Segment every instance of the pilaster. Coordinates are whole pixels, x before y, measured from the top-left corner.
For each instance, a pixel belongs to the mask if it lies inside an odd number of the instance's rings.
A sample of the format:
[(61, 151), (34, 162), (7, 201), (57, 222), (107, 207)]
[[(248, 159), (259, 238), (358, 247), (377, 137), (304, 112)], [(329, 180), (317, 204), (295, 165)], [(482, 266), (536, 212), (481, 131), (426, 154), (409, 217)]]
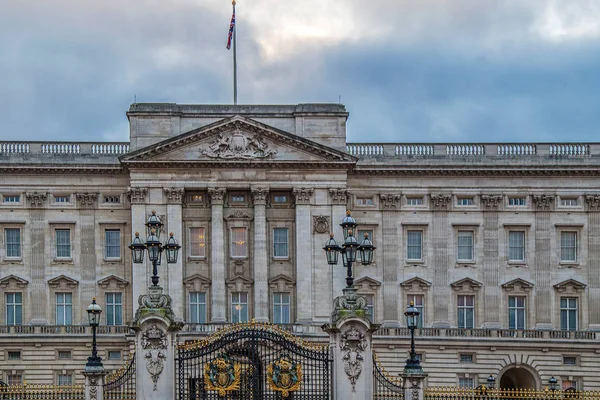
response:
[(432, 327), (449, 327), (449, 304), (451, 304), (449, 285), (448, 267), (450, 263), (448, 248), (448, 211), (452, 196), (444, 194), (432, 195), (430, 197), (430, 203), (433, 210), (432, 233), (433, 261), (433, 285), (432, 289), (435, 294), (434, 299), (434, 313)]
[[(180, 255), (174, 264), (165, 263), (168, 277), (168, 293), (173, 300), (173, 310), (176, 315), (183, 317), (186, 303), (185, 292), (183, 286), (183, 262), (184, 256)], [(165, 188), (164, 192), (167, 203), (167, 225), (169, 233), (173, 233), (173, 237), (181, 243), (184, 237), (182, 221), (183, 221), (182, 210), (182, 200), (185, 192), (183, 188)], [(165, 235), (167, 240), (169, 236)]]
[(254, 296), (254, 316), (256, 321), (261, 322), (267, 322), (269, 318), (268, 277), (268, 263), (266, 213), (266, 202), (268, 194), (268, 189), (264, 188), (254, 188), (251, 190), (254, 206)]
[[(85, 304), (91, 299), (96, 296), (96, 269), (97, 263), (95, 233), (95, 213), (94, 209), (95, 201), (97, 197), (97, 193), (77, 193), (76, 197), (80, 211), (80, 242), (81, 246), (80, 253), (81, 266), (80, 297)], [(80, 319), (82, 323), (87, 323), (87, 316), (84, 310), (80, 310), (78, 315), (72, 317)], [(103, 231), (100, 236), (103, 237)]]
[(26, 198), (29, 205), (29, 212), (31, 239), (30, 254), (31, 263), (30, 268), (31, 281), (30, 283), (31, 315), (31, 319), (30, 323), (33, 325), (42, 325), (49, 324), (46, 313), (47, 293), (45, 275), (45, 232), (46, 222), (44, 204), (47, 195), (44, 193), (26, 193)]
[[(146, 209), (146, 200), (148, 192), (147, 188), (134, 187), (128, 189), (126, 194), (131, 204), (131, 225), (132, 229), (131, 234), (132, 241), (135, 236), (136, 231), (140, 234), (140, 238), (145, 240), (146, 236), (146, 229), (145, 224), (147, 220)], [(136, 264), (132, 261), (132, 298), (137, 299), (143, 294), (150, 281), (151, 271), (148, 270), (148, 265), (147, 258), (144, 256), (142, 263)], [(135, 311), (135, 304), (132, 304), (132, 315)]]
[(553, 329), (552, 320), (552, 297), (551, 274), (552, 273), (551, 234), (550, 212), (554, 201), (554, 196), (543, 194), (541, 195), (533, 195), (533, 201), (535, 213), (535, 273), (536, 325), (536, 329)]
[(293, 190), (295, 202), (296, 244), (296, 269), (297, 297), (297, 323), (311, 324), (313, 319), (313, 274), (312, 237), (310, 229), (311, 223), (311, 199), (315, 189), (309, 188), (297, 188)]
[(588, 215), (588, 296), (589, 326), (589, 330), (600, 330), (600, 195), (585, 195), (586, 208)]
[(212, 282), (211, 287), (212, 296), (211, 303), (211, 323), (225, 323), (227, 320), (226, 315), (226, 308), (227, 304), (226, 297), (225, 275), (224, 234), (223, 211), (224, 198), (226, 194), (226, 189), (222, 188), (209, 188), (208, 193), (211, 204), (211, 278)]
[(485, 194), (481, 196), (481, 202), (483, 206), (484, 246), (483, 278), (484, 282), (484, 320), (483, 327), (488, 328), (501, 328), (500, 315), (500, 309), (498, 306), (501, 302), (499, 250), (499, 208), (502, 203), (502, 196), (498, 194)]
[(382, 239), (379, 244), (382, 250), (383, 268), (383, 307), (384, 313), (383, 320), (383, 325), (387, 327), (396, 327), (400, 326), (398, 319), (398, 262), (399, 258), (398, 249), (398, 243), (400, 243), (398, 214), (400, 207), (401, 193), (391, 194), (380, 194), (380, 201), (382, 209)]

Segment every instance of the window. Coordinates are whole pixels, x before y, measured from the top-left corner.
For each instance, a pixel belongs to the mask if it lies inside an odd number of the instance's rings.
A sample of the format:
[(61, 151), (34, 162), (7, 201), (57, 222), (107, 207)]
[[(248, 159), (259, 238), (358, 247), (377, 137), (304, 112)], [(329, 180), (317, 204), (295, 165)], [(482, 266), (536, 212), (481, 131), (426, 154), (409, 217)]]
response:
[(231, 258), (243, 258), (247, 257), (247, 246), (246, 231), (247, 231), (245, 227), (232, 227), (231, 230)]
[(509, 329), (526, 329), (526, 308), (525, 303), (527, 298), (523, 296), (509, 296)]
[[(373, 230), (371, 229), (364, 229), (362, 230), (357, 230), (357, 234), (356, 238), (359, 244), (360, 244), (365, 237), (365, 234), (367, 234), (369, 239), (373, 242)], [(356, 251), (356, 262), (361, 261), (361, 252)]]
[(415, 206), (424, 204), (423, 199), (423, 197), (410, 197), (408, 198), (407, 199), (407, 205)]
[(458, 328), (467, 329), (472, 329), (474, 326), (474, 296), (470, 295), (459, 295), (457, 303), (458, 305)]
[(72, 385), (72, 375), (68, 374), (60, 374), (57, 376), (57, 380), (58, 386), (61, 386)]
[(9, 386), (18, 385), (22, 385), (22, 375), (20, 374), (7, 374), (7, 382), (6, 382)]
[(474, 199), (472, 198), (457, 198), (457, 205), (460, 206), (467, 206), (474, 205)]
[(206, 257), (206, 236), (205, 238), (206, 231), (204, 227), (194, 227), (189, 230), (190, 235), (189, 239), (190, 257), (195, 257), (202, 258)]
[(563, 206), (577, 206), (578, 204), (578, 199), (576, 198), (563, 198), (561, 197), (560, 201), (560, 205)]
[(21, 358), (21, 352), (19, 351), (8, 351), (8, 360), (20, 360)]
[(367, 317), (369, 321), (373, 322), (375, 317), (374, 298), (374, 294), (366, 294), (361, 296), (365, 298), (367, 304), (366, 309), (367, 307)]
[(56, 239), (56, 258), (71, 258), (71, 242), (70, 229), (55, 229)]
[(189, 292), (189, 323), (206, 323), (207, 318), (206, 315), (206, 292)]
[(464, 388), (473, 388), (475, 387), (475, 383), (474, 378), (470, 377), (459, 377), (459, 387)]
[(104, 203), (112, 204), (116, 204), (120, 203), (120, 196), (106, 196), (105, 194), (104, 199)]
[(509, 206), (525, 206), (526, 204), (526, 202), (525, 197), (509, 197), (508, 202), (509, 202)]
[(273, 293), (273, 323), (278, 324), (286, 324), (290, 323), (290, 293)]
[(462, 363), (473, 363), (473, 354), (460, 354), (459, 357), (459, 361)]
[(241, 203), (245, 202), (245, 196), (243, 195), (232, 195), (231, 197), (231, 201), (235, 203)]
[(359, 206), (373, 206), (374, 204), (373, 198), (371, 197), (357, 197), (356, 200), (356, 204)]
[(288, 196), (284, 194), (274, 194), (272, 198), (273, 198), (273, 203), (280, 204), (284, 204), (288, 203)]
[(409, 304), (413, 301), (414, 306), (420, 313), (417, 319), (417, 325), (418, 329), (423, 327), (424, 315), (424, 296), (419, 294), (414, 295), (410, 293), (407, 297), (407, 304)]
[(72, 352), (69, 350), (59, 350), (58, 353), (58, 359), (71, 359), (72, 357)]
[(577, 302), (578, 298), (564, 297), (560, 298), (560, 312), (561, 330), (577, 330), (577, 321), (578, 315)]
[(122, 316), (122, 293), (106, 293), (106, 325), (123, 325)]
[(577, 232), (569, 231), (562, 231), (561, 234), (561, 261), (573, 262), (577, 261)]
[(70, 196), (54, 196), (54, 202), (57, 203), (69, 203), (70, 201)]
[(197, 202), (201, 203), (204, 202), (204, 196), (200, 194), (191, 194), (188, 198), (190, 202)]
[(22, 325), (22, 293), (5, 293), (6, 307), (6, 325)]
[(248, 319), (248, 292), (235, 292), (231, 294), (231, 322), (234, 323), (246, 322)]
[(577, 357), (575, 356), (563, 356), (563, 365), (569, 365), (573, 366), (577, 365)]
[(20, 201), (20, 196), (18, 195), (11, 195), (7, 196), (4, 196), (3, 201), (5, 203), (19, 203)]
[(509, 261), (525, 261), (525, 232), (521, 231), (509, 231)]
[(56, 325), (72, 325), (72, 293), (56, 293)]
[(573, 389), (578, 390), (578, 381), (573, 379), (569, 379), (565, 378), (566, 379), (561, 379), (561, 387), (563, 391), (566, 391), (568, 389)]
[(473, 237), (474, 235), (472, 231), (458, 231), (458, 252), (457, 259), (460, 260), (470, 261), (473, 260)]
[(273, 256), (276, 258), (288, 258), (288, 250), (289, 248), (288, 243), (289, 237), (288, 233), (288, 228), (273, 228)]
[(120, 360), (121, 358), (121, 351), (117, 350), (109, 350), (108, 353), (108, 359), (111, 360)]
[(423, 231), (407, 231), (407, 259), (412, 260), (422, 260), (422, 241)]
[(110, 258), (120, 258), (121, 256), (120, 230), (116, 229), (106, 229), (105, 232), (105, 258), (109, 259)]
[(21, 258), (21, 235), (20, 228), (5, 228), (5, 242), (6, 258)]

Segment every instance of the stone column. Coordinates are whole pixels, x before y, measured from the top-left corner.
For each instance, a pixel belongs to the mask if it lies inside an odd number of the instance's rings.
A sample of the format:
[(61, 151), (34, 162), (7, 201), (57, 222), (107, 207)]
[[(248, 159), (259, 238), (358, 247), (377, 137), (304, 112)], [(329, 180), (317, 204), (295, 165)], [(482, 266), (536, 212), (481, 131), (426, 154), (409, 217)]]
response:
[(185, 192), (183, 188), (165, 188), (164, 191), (167, 202), (167, 221), (168, 233), (162, 240), (164, 244), (172, 232), (173, 236), (182, 246), (176, 263), (172, 264), (167, 263), (166, 258), (164, 259), (168, 277), (168, 293), (173, 300), (173, 311), (178, 317), (183, 317), (186, 303), (184, 287), (183, 286), (183, 262), (186, 252), (182, 242), (184, 238), (182, 219), (182, 199)]
[(484, 235), (484, 241), (483, 245), (484, 249), (483, 275), (484, 283), (484, 320), (483, 327), (497, 329), (501, 328), (499, 303), (501, 305), (500, 271), (499, 254), (499, 215), (498, 210), (502, 202), (502, 195), (491, 194), (489, 195), (481, 195), (481, 200), (484, 211), (483, 215)]
[(31, 263), (30, 268), (31, 281), (29, 287), (31, 310), (31, 317), (30, 324), (35, 325), (48, 325), (48, 318), (46, 314), (47, 297), (47, 292), (45, 274), (45, 230), (46, 226), (45, 211), (43, 207), (47, 195), (44, 193), (36, 193), (26, 193), (26, 198), (30, 208), (29, 214), (30, 222), (30, 235), (31, 239), (30, 254)]
[(296, 274), (297, 323), (304, 324), (311, 324), (313, 319), (313, 268), (312, 245), (312, 237), (310, 229), (311, 219), (311, 209), (310, 202), (315, 189), (310, 188), (301, 188), (292, 190), (295, 199), (296, 247), (296, 264), (295, 268)]
[(267, 238), (266, 215), (266, 200), (268, 193), (268, 189), (262, 188), (252, 188), (252, 195), (254, 206), (254, 263), (254, 317), (257, 322), (267, 322), (269, 318), (268, 276), (268, 261)]
[(85, 400), (104, 400), (103, 392), (104, 378), (106, 374), (103, 367), (87, 367), (82, 373), (85, 378)]
[(422, 373), (409, 373), (405, 372), (400, 375), (402, 378), (402, 383), (404, 391), (404, 400), (424, 400), (424, 389), (425, 379), (428, 374)]
[[(127, 195), (131, 204), (131, 225), (132, 229), (131, 236), (131, 242), (135, 238), (135, 234), (139, 233), (140, 239), (145, 242), (147, 236), (145, 224), (147, 222), (146, 205), (146, 200), (148, 192), (147, 188), (134, 187), (127, 190)], [(146, 254), (143, 259), (142, 263), (138, 264), (132, 263), (132, 300), (132, 314), (135, 313), (135, 299), (138, 299), (144, 292), (150, 281), (151, 271), (149, 272)]]
[(175, 356), (177, 343), (176, 334), (183, 327), (183, 322), (177, 322), (170, 305), (172, 301), (168, 295), (163, 294), (161, 286), (152, 286), (147, 289), (147, 293), (141, 296), (138, 300), (139, 307), (133, 321), (130, 326), (136, 333), (136, 393), (138, 398), (148, 400), (176, 399), (175, 368)]
[(587, 205), (588, 219), (588, 297), (589, 325), (588, 329), (598, 331), (600, 331), (600, 195), (586, 195), (585, 200)]
[[(335, 239), (340, 246), (344, 241), (343, 231), (340, 225), (346, 216), (348, 206), (347, 199), (348, 201), (349, 192), (345, 189), (330, 189), (331, 202), (332, 206), (332, 226), (331, 233), (334, 233)], [(343, 266), (340, 255), (338, 264), (333, 266), (326, 265), (328, 268), (332, 268), (332, 287), (333, 291), (331, 295), (332, 300), (340, 295), (345, 287), (346, 286), (345, 279), (347, 272), (346, 268)], [(321, 250), (323, 257), (323, 262), (326, 263), (326, 258), (323, 250)], [(355, 270), (355, 267), (360, 263), (354, 263), (353, 270)], [(319, 245), (322, 247), (327, 239)], [(356, 238), (360, 241), (362, 239)]]
[(448, 211), (451, 200), (451, 196), (442, 194), (436, 195), (431, 194), (430, 198), (433, 211), (432, 233), (433, 259), (433, 285), (432, 289), (435, 294), (434, 299), (434, 316), (432, 326), (443, 328), (450, 326), (448, 313), (449, 313), (448, 304), (451, 304), (449, 283), (448, 278), (449, 275), (448, 270), (450, 263), (448, 251)]
[(551, 228), (550, 215), (551, 207), (554, 201), (554, 195), (533, 195), (533, 199), (535, 214), (535, 283), (536, 321), (536, 329), (550, 330), (553, 329), (552, 320), (552, 293), (551, 276), (553, 268), (551, 264), (552, 260), (551, 247)]
[(223, 206), (226, 189), (222, 188), (209, 188), (208, 192), (211, 204), (211, 279), (211, 298), (211, 323), (224, 323), (227, 321), (226, 316), (226, 305), (227, 307), (225, 279), (226, 278), (225, 269), (224, 227), (223, 222)]
[[(400, 241), (399, 234), (398, 212), (400, 209), (401, 194), (381, 194), (380, 199), (382, 210), (382, 237), (373, 245), (381, 249), (383, 262), (383, 308), (384, 312), (383, 321), (384, 326), (389, 327), (399, 327), (398, 314), (398, 269), (400, 257), (398, 251)], [(363, 238), (357, 238), (359, 241)]]
[[(80, 218), (81, 224), (79, 229), (81, 246), (80, 253), (81, 276), (80, 287), (80, 304), (88, 304), (92, 298), (96, 297), (96, 268), (97, 264), (95, 234), (96, 233), (94, 205), (97, 198), (97, 193), (77, 193), (76, 197), (80, 211)], [(82, 323), (87, 323), (87, 314), (82, 306), (78, 315), (73, 317), (80, 319)], [(103, 232), (101, 232), (101, 240), (103, 240)]]

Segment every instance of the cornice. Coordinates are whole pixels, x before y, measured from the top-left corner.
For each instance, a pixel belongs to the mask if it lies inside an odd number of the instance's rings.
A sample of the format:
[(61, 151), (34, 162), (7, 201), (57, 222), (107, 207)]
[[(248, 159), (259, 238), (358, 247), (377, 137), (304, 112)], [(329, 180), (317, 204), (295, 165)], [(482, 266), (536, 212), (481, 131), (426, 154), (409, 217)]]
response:
[(408, 168), (402, 167), (394, 168), (380, 165), (371, 167), (358, 166), (349, 170), (349, 175), (360, 176), (450, 176), (486, 177), (488, 176), (501, 177), (530, 176), (557, 176), (561, 177), (584, 176), (592, 176), (596, 177), (600, 176), (600, 165), (599, 168), (558, 166), (555, 168), (529, 168), (521, 166), (513, 168), (479, 167), (466, 167), (462, 166), (454, 167)]
[(239, 169), (243, 168), (262, 169), (283, 169), (288, 170), (292, 169), (296, 170), (325, 169), (350, 170), (355, 162), (343, 161), (316, 161), (294, 160), (255, 160), (190, 160), (174, 161), (170, 160), (160, 161), (127, 161), (127, 167), (129, 170), (136, 169), (179, 169), (202, 168), (220, 168)]
[(50, 175), (86, 175), (107, 175), (127, 175), (127, 169), (123, 166), (110, 167), (90, 166), (72, 166), (64, 165), (59, 167), (51, 165), (30, 166), (2, 165), (0, 163), (0, 173), (4, 174), (21, 175), (41, 175), (45, 174)]

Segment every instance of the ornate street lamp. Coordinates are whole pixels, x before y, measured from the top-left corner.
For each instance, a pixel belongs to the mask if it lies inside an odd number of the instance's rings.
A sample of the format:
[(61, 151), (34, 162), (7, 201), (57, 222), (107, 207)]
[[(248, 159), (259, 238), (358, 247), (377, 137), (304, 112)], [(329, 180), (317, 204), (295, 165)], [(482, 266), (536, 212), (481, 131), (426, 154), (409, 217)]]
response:
[(550, 391), (556, 391), (557, 389), (558, 380), (553, 376), (549, 379), (548, 384), (549, 382), (549, 387)]
[(360, 244), (354, 235), (357, 224), (355, 220), (351, 215), (349, 209), (346, 216), (340, 225), (342, 227), (345, 241), (340, 247), (336, 242), (332, 233), (329, 239), (323, 248), (325, 250), (327, 259), (329, 265), (336, 265), (338, 262), (338, 254), (341, 253), (343, 266), (347, 269), (346, 283), (348, 288), (353, 288), (354, 279), (352, 269), (352, 264), (356, 261), (357, 253), (361, 255), (361, 261), (363, 265), (370, 265), (373, 259), (373, 253), (376, 248), (366, 233), (364, 238)]
[(163, 225), (156, 213), (156, 211), (152, 211), (152, 215), (149, 218), (146, 224), (148, 235), (145, 244), (139, 237), (139, 233), (136, 231), (134, 239), (129, 247), (132, 252), (132, 258), (134, 263), (143, 263), (144, 250), (148, 250), (148, 257), (153, 266), (153, 275), (151, 279), (153, 286), (157, 286), (159, 281), (158, 272), (158, 267), (161, 262), (162, 251), (166, 251), (167, 263), (177, 263), (178, 252), (181, 247), (171, 232), (169, 237), (164, 245), (160, 242), (160, 231)]
[(491, 373), (487, 379), (487, 385), (488, 389), (494, 389), (496, 380), (492, 375)]
[(101, 357), (98, 356), (97, 351), (96, 330), (99, 324), (102, 311), (101, 307), (96, 303), (96, 298), (94, 297), (91, 304), (87, 308), (88, 317), (89, 323), (92, 328), (93, 337), (92, 348), (92, 356), (88, 358), (88, 362), (86, 363), (86, 367), (103, 367)]
[(409, 328), (411, 335), (411, 344), (410, 357), (406, 360), (405, 369), (405, 373), (418, 373), (422, 372), (420, 361), (417, 357), (415, 350), (414, 332), (418, 324), (418, 317), (420, 314), (419, 310), (414, 306), (414, 302), (411, 301), (404, 314), (406, 317), (407, 327)]

